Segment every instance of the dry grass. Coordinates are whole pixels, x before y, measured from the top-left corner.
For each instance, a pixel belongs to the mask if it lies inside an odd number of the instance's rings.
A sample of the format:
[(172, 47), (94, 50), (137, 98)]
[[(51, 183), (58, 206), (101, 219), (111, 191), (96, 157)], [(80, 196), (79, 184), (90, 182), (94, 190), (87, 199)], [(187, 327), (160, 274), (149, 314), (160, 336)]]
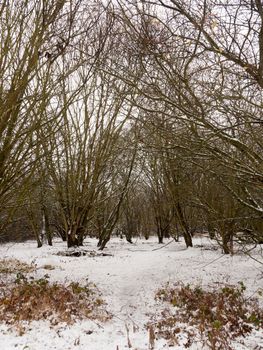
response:
[(24, 262), (22, 262), (16, 259), (1, 259), (0, 262), (0, 273), (4, 274), (21, 273), (29, 273), (35, 271), (36, 267), (34, 264), (28, 264)]
[(162, 302), (169, 303), (170, 307), (165, 309), (162, 313), (161, 317), (147, 325), (154, 328), (156, 336), (164, 338), (168, 341), (170, 345), (178, 345), (183, 338), (185, 339), (184, 344), (185, 348), (190, 347), (192, 343), (198, 339), (210, 349), (215, 350), (223, 349), (226, 350), (231, 350), (231, 340), (235, 339), (240, 336), (244, 337), (254, 329), (261, 329), (263, 326), (263, 310), (259, 308), (258, 303), (256, 299), (246, 299), (244, 295), (245, 286), (241, 282), (238, 287), (229, 285), (217, 290), (204, 290), (199, 287), (192, 288), (188, 285), (178, 284), (172, 287), (168, 285), (164, 288), (159, 290), (156, 295), (156, 299)]
[(101, 321), (105, 321), (110, 318), (110, 314), (105, 310), (103, 301), (94, 285), (81, 286), (80, 284), (73, 282), (67, 285), (56, 283), (51, 284), (47, 277), (35, 280), (35, 279), (28, 280), (25, 276), (20, 274), (14, 283), (1, 288), (0, 303), (0, 320), (11, 325), (17, 325), (22, 321), (29, 321), (47, 319), (54, 325), (60, 322), (65, 322), (69, 324), (73, 323), (77, 320), (87, 318)]
[(48, 270), (55, 270), (55, 267), (54, 266), (49, 264), (46, 264), (42, 266), (43, 269)]

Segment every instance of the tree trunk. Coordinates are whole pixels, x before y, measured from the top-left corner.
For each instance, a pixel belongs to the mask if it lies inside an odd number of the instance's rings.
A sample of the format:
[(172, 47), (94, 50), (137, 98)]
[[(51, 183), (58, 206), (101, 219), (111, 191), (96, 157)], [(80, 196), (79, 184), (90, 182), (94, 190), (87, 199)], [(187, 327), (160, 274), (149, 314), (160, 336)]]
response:
[(209, 220), (207, 223), (207, 228), (210, 239), (214, 239), (215, 237), (215, 231), (213, 226), (211, 222)]
[(126, 241), (130, 243), (130, 244), (134, 243), (132, 241), (132, 238), (128, 236), (126, 236)]
[(78, 231), (77, 229), (77, 234), (78, 246), (82, 246), (84, 245), (83, 241), (84, 243), (84, 231), (83, 229), (79, 229)]
[(192, 238), (190, 232), (188, 230), (184, 230), (183, 233), (184, 238), (186, 245), (187, 249), (189, 247), (193, 247)]
[(132, 229), (131, 231), (132, 224), (128, 223), (127, 225), (127, 229), (125, 231), (125, 235), (126, 241), (132, 244), (133, 243), (132, 240)]
[(99, 246), (100, 247), (99, 250), (103, 250), (110, 239), (111, 234), (110, 236), (110, 234), (106, 236), (101, 240), (101, 242)]
[(228, 234), (227, 232), (223, 232), (222, 237), (222, 246), (224, 254), (230, 254), (229, 243), (229, 239)]
[(159, 232), (158, 235), (158, 242), (159, 244), (163, 244), (163, 234), (162, 236)]
[(233, 234), (232, 232), (227, 230), (228, 231), (223, 232), (222, 235), (222, 246), (224, 254), (232, 254), (233, 252)]
[(47, 211), (46, 207), (45, 206), (43, 210), (44, 218), (44, 228), (47, 239), (48, 245), (51, 246), (52, 246), (52, 235), (50, 227), (49, 217)]
[(37, 243), (37, 248), (39, 248), (43, 246), (43, 244), (40, 238), (38, 236), (36, 237)]
[(179, 220), (179, 222), (183, 232), (183, 235), (187, 249), (189, 247), (193, 247), (192, 238), (192, 237), (185, 219), (184, 216), (180, 203), (177, 203), (176, 208), (176, 213)]
[(164, 239), (163, 232), (161, 222), (161, 218), (160, 216), (156, 216), (155, 218), (157, 229), (158, 243), (161, 244), (163, 243), (163, 237)]
[(67, 244), (68, 248), (75, 247), (79, 246), (78, 245), (78, 240), (75, 234), (70, 232), (69, 234), (68, 232), (67, 239)]

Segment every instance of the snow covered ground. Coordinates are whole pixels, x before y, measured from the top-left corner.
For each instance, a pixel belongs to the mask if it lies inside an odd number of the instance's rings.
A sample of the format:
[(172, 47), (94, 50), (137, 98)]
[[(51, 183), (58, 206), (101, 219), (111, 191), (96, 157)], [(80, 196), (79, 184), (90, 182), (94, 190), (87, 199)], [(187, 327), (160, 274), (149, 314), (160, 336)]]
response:
[[(113, 238), (104, 251), (114, 256), (92, 257), (87, 256), (79, 257), (65, 257), (56, 255), (58, 251), (65, 250), (65, 242), (56, 242), (53, 247), (45, 246), (40, 249), (36, 248), (35, 242), (0, 245), (0, 252), (1, 258), (15, 258), (28, 263), (33, 263), (37, 265), (36, 271), (30, 274), (38, 279), (48, 273), (51, 281), (67, 282), (72, 281), (77, 281), (84, 284), (87, 280), (95, 283), (102, 294), (103, 299), (107, 302), (107, 308), (113, 315), (113, 319), (103, 324), (89, 320), (78, 322), (71, 326), (63, 325), (51, 326), (47, 321), (33, 322), (25, 334), (19, 336), (15, 330), (5, 325), (0, 325), (0, 350), (74, 350), (123, 350), (129, 348), (133, 350), (149, 350), (149, 336), (145, 326), (152, 314), (159, 314), (161, 306), (154, 299), (155, 291), (166, 283), (179, 281), (205, 287), (222, 283), (237, 284), (240, 280), (245, 284), (248, 297), (255, 295), (262, 299), (257, 292), (263, 289), (263, 268), (260, 263), (247, 256), (240, 254), (233, 256), (222, 255), (220, 249), (214, 249), (215, 245), (206, 238), (195, 238), (194, 243), (197, 247), (186, 249), (183, 242), (178, 243), (173, 242), (165, 246), (158, 245), (155, 237), (147, 241), (138, 239), (132, 245), (124, 240)], [(263, 349), (263, 332), (254, 332), (245, 339), (243, 345), (237, 341), (233, 347), (238, 350), (249, 349)], [(155, 344), (155, 350), (170, 349), (182, 349), (182, 346), (169, 347), (164, 340), (158, 340)], [(84, 249), (96, 250), (96, 241), (88, 238)], [(190, 350), (203, 349), (201, 344), (197, 343), (191, 346)], [(252, 255), (255, 259), (262, 259), (260, 249)], [(42, 267), (47, 264), (54, 266), (54, 270), (47, 270)], [(6, 277), (2, 275), (0, 280)]]

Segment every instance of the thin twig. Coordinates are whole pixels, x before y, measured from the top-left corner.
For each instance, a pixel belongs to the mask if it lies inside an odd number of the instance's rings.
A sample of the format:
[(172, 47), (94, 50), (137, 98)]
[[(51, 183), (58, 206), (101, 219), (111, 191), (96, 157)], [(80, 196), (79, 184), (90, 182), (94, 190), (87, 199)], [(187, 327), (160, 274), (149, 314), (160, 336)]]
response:
[(156, 248), (151, 251), (154, 251), (159, 250), (167, 246), (173, 242), (174, 240), (174, 239), (170, 241), (166, 244), (160, 247)]
[(199, 266), (193, 269), (198, 269), (206, 267), (218, 260), (222, 258), (223, 257), (225, 257), (225, 255), (220, 255), (220, 256), (206, 264), (202, 266)]

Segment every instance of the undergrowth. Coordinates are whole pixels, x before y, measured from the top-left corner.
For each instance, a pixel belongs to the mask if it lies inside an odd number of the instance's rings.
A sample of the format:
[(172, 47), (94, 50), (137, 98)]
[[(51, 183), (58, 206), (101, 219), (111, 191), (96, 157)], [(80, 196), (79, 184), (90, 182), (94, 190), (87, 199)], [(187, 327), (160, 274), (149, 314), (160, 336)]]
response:
[(27, 273), (32, 272), (36, 269), (35, 265), (31, 264), (28, 264), (24, 262), (22, 262), (16, 259), (0, 259), (0, 273), (6, 274), (19, 273), (17, 272), (23, 273)]
[(47, 275), (43, 278), (38, 279), (28, 278), (19, 272), (14, 283), (6, 285), (1, 287), (0, 302), (0, 320), (8, 324), (13, 325), (18, 324), (22, 321), (29, 321), (48, 319), (53, 326), (61, 322), (65, 322), (69, 324), (73, 323), (78, 319), (82, 319), (87, 318), (101, 321), (105, 321), (110, 318), (110, 314), (102, 307), (104, 303), (97, 291), (95, 285), (82, 286), (78, 283), (72, 282), (67, 285), (56, 283), (50, 283)]
[(240, 336), (244, 337), (254, 329), (261, 329), (263, 326), (263, 311), (258, 305), (258, 301), (253, 298), (246, 299), (244, 293), (246, 288), (241, 281), (238, 286), (227, 285), (217, 290), (205, 290), (200, 287), (192, 287), (189, 285), (178, 284), (173, 286), (168, 285), (158, 291), (156, 295), (156, 299), (162, 302), (168, 302), (171, 307), (165, 309), (162, 313), (160, 318), (149, 323), (147, 328), (155, 330), (155, 337), (164, 338), (168, 341), (170, 345), (181, 345), (182, 339), (184, 342), (184, 348), (190, 347), (193, 342), (199, 340), (210, 349), (215, 350), (223, 349), (226, 350), (232, 350), (230, 342)]

